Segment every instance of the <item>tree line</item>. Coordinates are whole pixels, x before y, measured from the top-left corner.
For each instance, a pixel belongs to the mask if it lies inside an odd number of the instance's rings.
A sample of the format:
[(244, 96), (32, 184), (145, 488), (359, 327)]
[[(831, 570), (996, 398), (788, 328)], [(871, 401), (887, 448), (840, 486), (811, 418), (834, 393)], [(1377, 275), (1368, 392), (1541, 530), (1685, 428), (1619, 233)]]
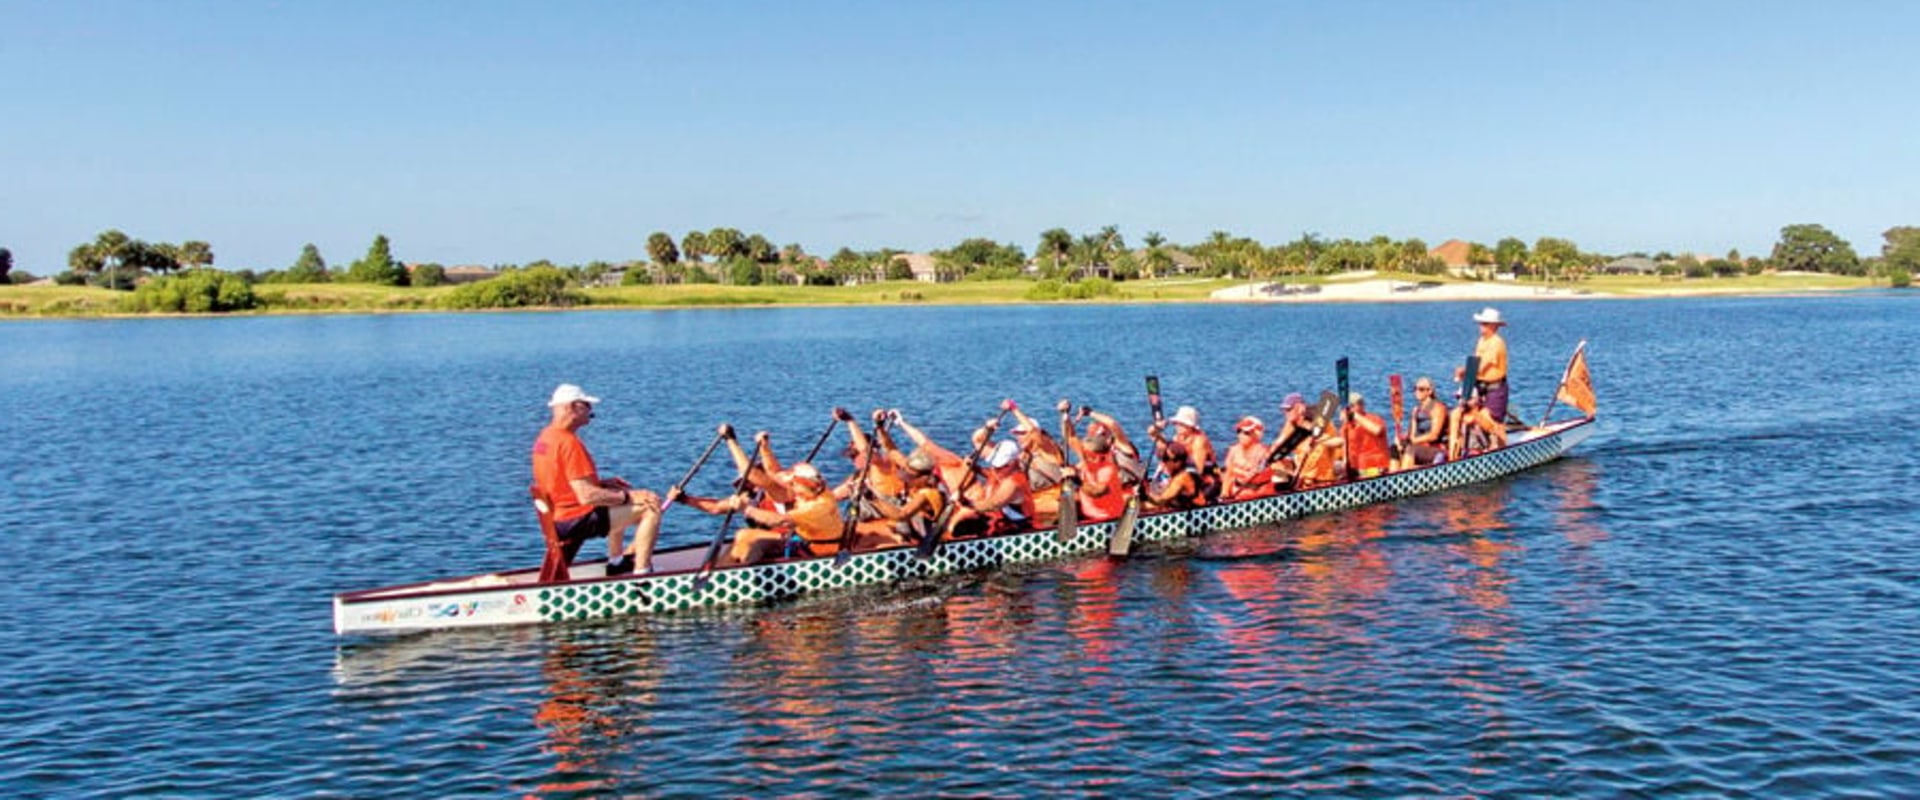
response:
[[(1214, 278), (1271, 279), (1362, 270), (1440, 274), (1448, 267), (1421, 238), (1328, 239), (1311, 232), (1275, 245), (1217, 230), (1199, 242), (1178, 246), (1151, 230), (1132, 249), (1117, 225), (1077, 234), (1058, 227), (1040, 232), (1031, 255), (1019, 245), (975, 237), (927, 254), (939, 280), (1031, 278), (1070, 282), (1097, 277), (1121, 281), (1188, 273)], [(764, 235), (723, 227), (676, 236), (657, 230), (645, 238), (646, 259), (617, 264), (601, 261), (563, 267), (544, 260), (524, 265), (494, 265), (494, 269), (553, 268), (582, 286), (602, 283), (617, 272), (625, 285), (685, 283), (840, 285), (915, 278), (907, 251), (889, 248), (859, 251), (843, 246), (826, 258), (808, 254), (799, 243), (776, 247)], [(1879, 256), (1862, 258), (1845, 240), (1819, 224), (1787, 224), (1767, 257), (1743, 256), (1736, 250), (1718, 258), (1639, 252), (1620, 254), (1651, 258), (1663, 273), (1697, 277), (1755, 274), (1768, 270), (1879, 277), (1903, 286), (1920, 267), (1920, 227), (1900, 226), (1885, 230)], [(71, 249), (66, 270), (54, 277), (58, 283), (132, 290), (142, 279), (214, 267), (214, 250), (206, 241), (149, 242), (110, 229)], [(342, 268), (332, 268), (311, 242), (285, 270), (234, 272), (247, 284), (347, 282), (389, 286), (434, 286), (446, 281), (445, 267), (429, 262), (410, 268), (394, 257), (387, 236), (377, 234), (363, 257)], [(1490, 245), (1469, 241), (1464, 256), (1470, 271), (1485, 279), (1498, 271), (1545, 280), (1582, 280), (1614, 257), (1585, 250), (1566, 237), (1540, 237), (1530, 243), (1508, 236)], [(34, 277), (14, 270), (10, 251), (0, 247), (0, 282), (27, 282)]]

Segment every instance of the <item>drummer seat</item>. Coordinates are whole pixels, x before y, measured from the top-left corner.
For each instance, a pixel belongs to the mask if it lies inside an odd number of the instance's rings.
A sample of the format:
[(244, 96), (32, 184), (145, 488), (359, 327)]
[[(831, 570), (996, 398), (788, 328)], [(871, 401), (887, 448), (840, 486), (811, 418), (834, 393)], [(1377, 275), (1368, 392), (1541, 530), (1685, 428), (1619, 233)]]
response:
[(556, 529), (553, 517), (553, 506), (547, 494), (536, 485), (530, 487), (530, 494), (546, 546), (546, 553), (542, 563), (538, 579), (540, 583), (564, 582), (570, 579), (569, 566), (577, 554), (583, 542), (579, 540), (563, 542)]

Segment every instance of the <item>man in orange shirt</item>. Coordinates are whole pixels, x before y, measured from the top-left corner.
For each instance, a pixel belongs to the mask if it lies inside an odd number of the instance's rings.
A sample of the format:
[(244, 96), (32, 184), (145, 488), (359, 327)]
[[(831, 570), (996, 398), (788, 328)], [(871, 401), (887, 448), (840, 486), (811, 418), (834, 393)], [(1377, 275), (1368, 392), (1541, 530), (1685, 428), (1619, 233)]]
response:
[[(660, 524), (659, 498), (652, 492), (636, 489), (619, 477), (601, 478), (590, 454), (576, 433), (593, 419), (593, 406), (600, 401), (574, 384), (561, 384), (550, 398), (551, 423), (542, 431), (531, 449), (534, 483), (547, 495), (553, 507), (554, 524), (569, 563), (585, 540), (604, 537), (608, 540), (607, 576), (651, 571), (651, 557)], [(621, 547), (628, 529), (637, 531), (631, 549)]]

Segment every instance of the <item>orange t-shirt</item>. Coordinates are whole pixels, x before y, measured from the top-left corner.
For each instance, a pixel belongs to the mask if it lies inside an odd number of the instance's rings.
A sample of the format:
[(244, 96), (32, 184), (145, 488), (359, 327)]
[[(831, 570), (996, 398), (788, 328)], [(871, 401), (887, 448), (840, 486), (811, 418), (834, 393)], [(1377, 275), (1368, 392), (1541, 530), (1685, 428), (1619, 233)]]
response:
[(1474, 354), (1480, 358), (1478, 373), (1473, 379), (1481, 382), (1492, 383), (1505, 379), (1508, 371), (1508, 359), (1506, 342), (1498, 333), (1478, 339)]
[(1097, 485), (1105, 487), (1105, 493), (1096, 496), (1083, 490), (1076, 495), (1082, 519), (1090, 522), (1117, 518), (1123, 512), (1129, 493), (1123, 483), (1117, 463), (1111, 455), (1090, 454), (1080, 467), (1082, 486)]
[(556, 522), (567, 521), (584, 516), (592, 510), (591, 506), (581, 504), (570, 484), (571, 479), (584, 479), (598, 483), (597, 468), (585, 447), (574, 432), (558, 426), (551, 426), (542, 430), (532, 449), (532, 466), (535, 485), (547, 494), (554, 506), (554, 518)]

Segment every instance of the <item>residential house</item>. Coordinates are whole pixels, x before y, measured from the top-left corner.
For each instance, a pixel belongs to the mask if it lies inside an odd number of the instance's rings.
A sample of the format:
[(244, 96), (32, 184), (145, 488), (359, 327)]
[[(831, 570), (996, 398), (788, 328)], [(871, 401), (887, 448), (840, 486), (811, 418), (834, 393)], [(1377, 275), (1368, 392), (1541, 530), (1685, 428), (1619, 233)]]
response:
[(1470, 261), (1471, 244), (1460, 239), (1450, 239), (1429, 251), (1430, 256), (1441, 260), (1450, 274), (1461, 277), (1470, 276), (1474, 268)]
[(1639, 256), (1627, 256), (1615, 259), (1601, 266), (1598, 270), (1604, 274), (1619, 275), (1652, 275), (1657, 273), (1658, 267), (1654, 261), (1648, 258)]

